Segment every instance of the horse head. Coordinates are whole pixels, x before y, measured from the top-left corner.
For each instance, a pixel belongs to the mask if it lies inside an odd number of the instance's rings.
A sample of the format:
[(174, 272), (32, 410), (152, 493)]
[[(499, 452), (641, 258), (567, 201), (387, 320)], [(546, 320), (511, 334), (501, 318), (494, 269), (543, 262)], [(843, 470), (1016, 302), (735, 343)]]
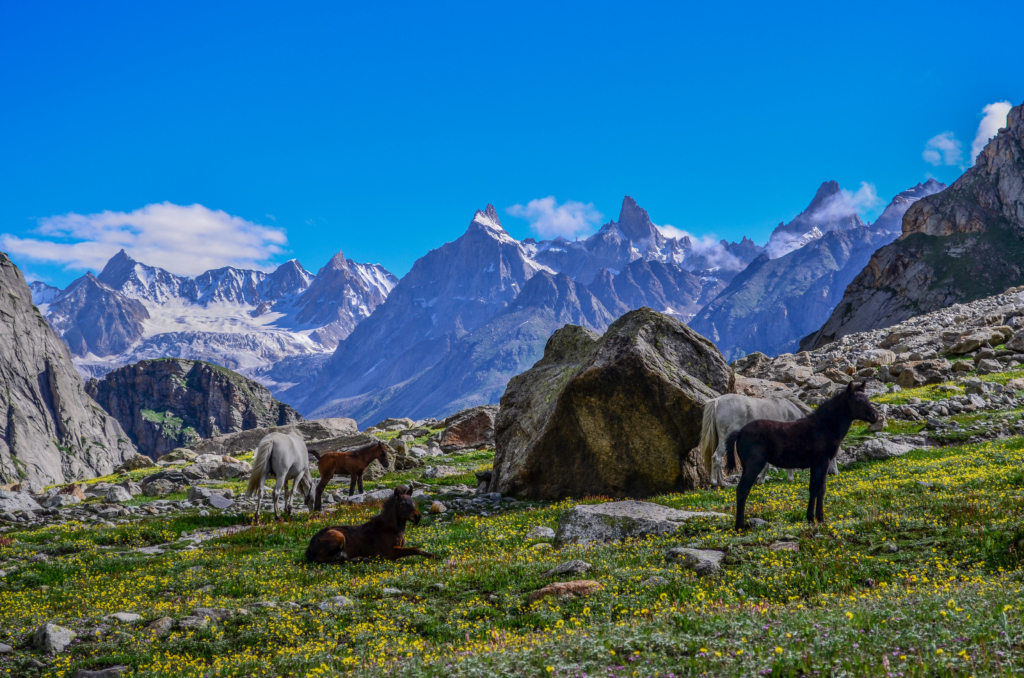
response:
[(401, 521), (412, 521), (414, 525), (419, 523), (421, 519), (421, 515), (411, 495), (408, 487), (404, 486), (397, 486), (394, 491), (394, 499), (398, 516)]
[(879, 414), (870, 401), (865, 391), (865, 382), (851, 382), (847, 387), (847, 395), (850, 414), (854, 419), (871, 423), (876, 423), (879, 419)]
[(387, 452), (388, 446), (382, 441), (377, 442), (377, 451), (376, 460), (377, 458), (384, 469), (389, 468), (389, 462)]

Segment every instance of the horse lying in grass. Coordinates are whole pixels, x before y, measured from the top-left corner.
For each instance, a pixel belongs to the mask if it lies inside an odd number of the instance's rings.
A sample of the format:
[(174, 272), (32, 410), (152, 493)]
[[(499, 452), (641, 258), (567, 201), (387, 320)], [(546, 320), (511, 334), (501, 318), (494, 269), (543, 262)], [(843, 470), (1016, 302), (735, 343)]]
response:
[(823, 504), (829, 463), (836, 457), (840, 445), (854, 420), (874, 423), (880, 418), (865, 392), (864, 383), (852, 383), (807, 417), (794, 422), (784, 422), (757, 420), (730, 434), (726, 441), (726, 469), (730, 474), (737, 469), (737, 457), (742, 466), (742, 475), (737, 487), (736, 530), (745, 528), (744, 512), (746, 500), (759, 474), (768, 463), (783, 469), (810, 469), (810, 496), (806, 515), (808, 523), (824, 522)]
[(320, 480), (316, 489), (315, 510), (320, 512), (322, 505), (322, 495), (330, 480), (337, 474), (350, 475), (350, 485), (349, 496), (353, 495), (358, 484), (359, 493), (363, 493), (363, 475), (367, 467), (374, 459), (378, 460), (385, 469), (389, 466), (387, 454), (388, 445), (381, 440), (376, 440), (352, 451), (318, 453), (310, 452), (317, 460), (317, 465), (320, 475)]
[(362, 525), (354, 526), (333, 526), (322, 529), (313, 536), (305, 553), (306, 561), (313, 563), (330, 563), (378, 557), (389, 560), (418, 555), (433, 558), (437, 556), (417, 548), (404, 546), (406, 525), (410, 521), (417, 525), (422, 518), (406, 486), (398, 486), (384, 504), (379, 514)]
[[(278, 508), (278, 498), (283, 489), (286, 516), (290, 517), (292, 512), (292, 495), (297, 486), (304, 499), (307, 509), (312, 510), (314, 503), (313, 495), (314, 485), (309, 470), (308, 452), (304, 440), (297, 433), (285, 434), (275, 432), (267, 435), (260, 441), (252, 466), (252, 470), (246, 492), (246, 496), (257, 495), (255, 519), (259, 523), (266, 479), (270, 476), (275, 476), (276, 482), (272, 494), (272, 502), (275, 519), (280, 519)], [(289, 487), (289, 480), (293, 481)]]

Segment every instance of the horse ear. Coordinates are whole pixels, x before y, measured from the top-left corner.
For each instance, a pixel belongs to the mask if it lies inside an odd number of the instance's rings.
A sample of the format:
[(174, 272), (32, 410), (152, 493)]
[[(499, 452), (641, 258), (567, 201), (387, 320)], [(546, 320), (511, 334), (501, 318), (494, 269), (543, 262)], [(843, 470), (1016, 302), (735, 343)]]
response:
[(853, 390), (859, 392), (864, 392), (866, 387), (866, 382), (855, 382), (851, 385), (853, 385)]

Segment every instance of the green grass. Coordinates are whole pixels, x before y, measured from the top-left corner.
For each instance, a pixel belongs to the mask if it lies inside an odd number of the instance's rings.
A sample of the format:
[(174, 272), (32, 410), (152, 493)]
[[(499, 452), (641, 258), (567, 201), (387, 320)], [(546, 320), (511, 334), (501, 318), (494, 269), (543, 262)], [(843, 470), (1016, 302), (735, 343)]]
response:
[[(45, 550), (50, 561), (18, 564), (19, 570), (0, 583), (0, 641), (16, 646), (16, 654), (0, 661), (0, 675), (31, 675), (26, 638), (44, 620), (69, 625), (83, 633), (99, 627), (108, 635), (87, 637), (47, 665), (46, 675), (70, 676), (78, 669), (128, 663), (138, 676), (240, 676), (399, 675), (403, 676), (758, 675), (885, 675), (886, 669), (909, 676), (1010, 675), (1022, 670), (1021, 540), (1024, 530), (1024, 438), (916, 452), (882, 462), (858, 463), (829, 483), (826, 527), (812, 528), (803, 523), (807, 474), (799, 472), (796, 484), (774, 481), (754, 489), (748, 511), (771, 522), (767, 528), (737, 535), (727, 519), (694, 521), (674, 535), (625, 543), (538, 551), (524, 534), (535, 525), (557, 526), (558, 518), (573, 502), (530, 504), (491, 517), (427, 517), (407, 533), (407, 542), (439, 554), (441, 560), (310, 567), (300, 559), (310, 535), (324, 525), (364, 521), (374, 509), (363, 506), (342, 507), (325, 517), (255, 527), (188, 552), (176, 540), (181, 533), (247, 522), (247, 517), (182, 515), (154, 518), (115, 528), (75, 525), (11, 533), (11, 543), (0, 542), (0, 560), (9, 561)], [(197, 606), (249, 609), (248, 614), (200, 631), (176, 630), (165, 639), (150, 640), (139, 625), (111, 625), (101, 617), (119, 611), (142, 613), (145, 623), (165, 615), (180, 619)], [(572, 557), (594, 565), (584, 577), (601, 582), (605, 589), (587, 598), (529, 604), (525, 596), (549, 582), (541, 573)], [(724, 572), (703, 579), (664, 560), (666, 548), (691, 543), (727, 551)], [(732, 491), (700, 491), (653, 498), (672, 507), (733, 512)], [(336, 595), (349, 596), (356, 605), (333, 613), (310, 607), (252, 608), (256, 601), (318, 603)], [(479, 452), (444, 460), (470, 469), (490, 464), (491, 454)], [(797, 538), (800, 552), (772, 551), (767, 546), (781, 538)], [(177, 545), (155, 558), (133, 552), (139, 545)], [(651, 576), (664, 577), (666, 584), (645, 585)], [(402, 596), (384, 595), (384, 586), (402, 590)], [(402, 480), (386, 475), (385, 486)]]

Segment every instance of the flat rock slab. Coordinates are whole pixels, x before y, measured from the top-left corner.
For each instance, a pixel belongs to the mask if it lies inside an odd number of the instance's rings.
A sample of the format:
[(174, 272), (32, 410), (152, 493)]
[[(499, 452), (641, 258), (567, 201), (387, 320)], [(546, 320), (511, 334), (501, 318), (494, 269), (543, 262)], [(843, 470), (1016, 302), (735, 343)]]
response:
[(9, 645), (4, 644), (0, 643), (0, 654), (9, 654), (14, 652), (14, 648)]
[(771, 544), (768, 548), (772, 551), (792, 551), (796, 552), (800, 551), (798, 542), (790, 541), (782, 541)]
[(575, 559), (560, 564), (548, 571), (544, 573), (543, 577), (551, 577), (566, 574), (581, 574), (591, 569), (591, 564), (581, 560)]
[(685, 522), (694, 518), (730, 518), (725, 514), (714, 512), (700, 512), (684, 511), (649, 502), (628, 500), (594, 505), (578, 505), (562, 514), (555, 537), (555, 545), (560, 547), (566, 544), (582, 544), (619, 541), (626, 539), (674, 532)]
[(231, 499), (227, 498), (223, 494), (213, 493), (206, 500), (211, 507), (218, 509), (227, 509), (232, 507), (236, 503)]
[(558, 582), (550, 584), (530, 594), (528, 598), (529, 602), (534, 602), (548, 596), (555, 596), (561, 598), (581, 597), (589, 595), (597, 591), (603, 590), (603, 585), (596, 581), (590, 580), (576, 580), (568, 582)]
[(138, 614), (123, 612), (117, 612), (119, 613), (114, 613), (108, 616), (108, 618), (123, 623), (133, 623), (139, 621), (142, 617)]
[(671, 549), (666, 554), (666, 559), (672, 562), (676, 562), (702, 576), (715, 575), (721, 568), (721, 564), (725, 553), (718, 551), (680, 547)]
[(39, 627), (35, 632), (33, 636), (32, 643), (35, 648), (47, 653), (58, 653), (63, 651), (71, 642), (76, 635), (72, 630), (52, 624), (47, 623)]
[(124, 665), (117, 665), (106, 668), (97, 670), (80, 669), (74, 674), (74, 678), (119, 678), (125, 673), (129, 671), (129, 667)]
[(352, 600), (345, 596), (339, 595), (319, 604), (318, 608), (325, 611), (337, 610), (355, 605)]

